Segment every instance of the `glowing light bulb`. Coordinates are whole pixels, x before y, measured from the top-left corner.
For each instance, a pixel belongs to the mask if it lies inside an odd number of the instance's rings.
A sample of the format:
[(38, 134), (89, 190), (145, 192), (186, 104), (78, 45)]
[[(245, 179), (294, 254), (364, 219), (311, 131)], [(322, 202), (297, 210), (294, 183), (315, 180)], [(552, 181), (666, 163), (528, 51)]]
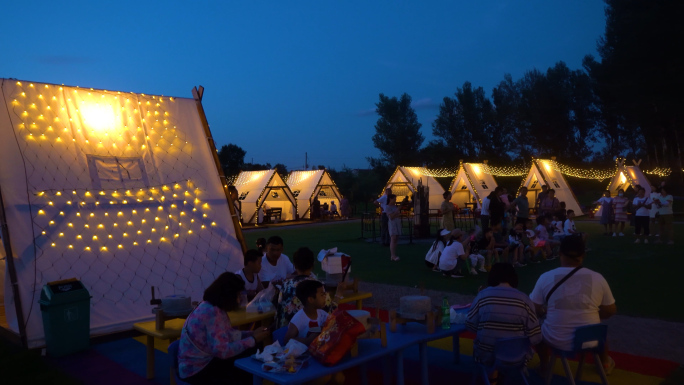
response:
[(86, 246), (85, 249), (86, 251), (90, 251), (92, 249), (88, 246)]
[(79, 233), (79, 236), (78, 234), (76, 238), (78, 239), (82, 239), (82, 237)]
[(42, 215), (45, 214), (44, 209), (43, 211), (42, 209), (38, 211), (38, 214)]

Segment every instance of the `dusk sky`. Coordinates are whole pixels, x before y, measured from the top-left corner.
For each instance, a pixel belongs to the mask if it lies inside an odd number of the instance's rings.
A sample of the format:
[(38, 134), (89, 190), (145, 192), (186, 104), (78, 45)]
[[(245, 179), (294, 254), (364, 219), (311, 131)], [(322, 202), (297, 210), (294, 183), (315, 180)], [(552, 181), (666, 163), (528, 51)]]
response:
[(432, 136), (432, 124), (442, 98), (452, 95), (466, 81), (485, 88), (488, 97), (507, 72), (517, 79), (533, 67), (543, 71), (562, 60), (572, 69), (578, 69), (585, 54), (596, 55), (596, 43), (605, 28), (604, 3), (599, 0), (552, 1), (530, 0), (524, 1), (278, 1), (224, 1), (106, 2), (10, 1), (3, 3), (0, 30), (0, 77), (171, 96), (192, 97), (190, 90), (197, 84), (205, 87), (203, 104), (217, 145), (235, 143), (247, 151), (246, 162), (284, 164), (291, 169), (303, 168), (305, 151), (311, 164), (339, 168), (345, 165), (356, 169), (369, 167), (365, 157), (379, 155), (371, 141), (377, 116), (374, 111), (380, 93), (390, 96), (411, 95), (427, 142)]

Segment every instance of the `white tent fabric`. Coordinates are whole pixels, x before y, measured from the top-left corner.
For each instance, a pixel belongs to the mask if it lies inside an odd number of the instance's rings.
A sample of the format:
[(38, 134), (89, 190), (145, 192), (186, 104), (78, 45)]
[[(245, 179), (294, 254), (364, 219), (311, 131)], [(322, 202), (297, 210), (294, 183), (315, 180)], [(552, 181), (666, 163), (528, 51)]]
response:
[(486, 172), (487, 168), (486, 164), (480, 163), (462, 163), (456, 175), (451, 183), (450, 190), (452, 194), (452, 203), (455, 203), (460, 208), (466, 207), (466, 203), (475, 203), (477, 208), (481, 208), (481, 203), (482, 199), (490, 194), (497, 187), (497, 183), (492, 175)]
[(259, 218), (258, 211), (265, 206), (269, 208), (282, 208), (282, 213), (281, 218), (284, 220), (294, 220), (296, 211), (296, 200), (292, 192), (280, 175), (273, 168), (272, 170), (244, 171), (239, 174), (234, 184), (238, 192), (241, 205), (241, 214), (243, 223), (257, 223)]
[[(130, 329), (133, 323), (152, 318), (149, 287), (155, 286), (161, 295), (184, 294), (195, 300), (201, 299), (204, 289), (221, 273), (242, 268), (243, 259), (225, 195), (194, 99), (176, 98), (1, 79), (0, 111), (0, 181), (10, 233), (10, 239), (17, 275), (29, 347), (44, 345), (44, 335), (38, 299), (43, 286), (48, 282), (70, 278), (80, 279), (91, 294), (91, 335)], [(17, 333), (19, 329), (7, 269), (0, 266), (5, 277), (4, 302), (10, 329)]]
[(434, 177), (430, 176), (428, 171), (422, 167), (410, 167), (398, 166), (386, 185), (386, 188), (392, 188), (393, 194), (397, 195), (397, 202), (400, 203), (405, 197), (409, 197), (416, 192), (420, 180), (423, 186), (427, 185), (429, 189), (429, 208), (432, 210), (437, 210), (441, 208), (441, 202), (444, 200), (443, 195), (445, 191), (441, 185)]
[[(615, 174), (611, 179), (607, 188), (613, 197), (617, 196), (619, 189), (627, 190), (630, 187), (634, 188), (638, 186), (644, 187), (646, 191), (646, 196), (650, 195), (651, 191), (651, 184), (639, 167), (640, 162), (634, 162), (634, 166), (625, 166), (625, 159), (617, 159), (616, 164), (617, 165)], [(594, 215), (601, 216), (601, 208), (600, 206)]]
[(531, 208), (535, 206), (536, 199), (541, 190), (541, 185), (546, 185), (555, 190), (555, 197), (561, 202), (565, 202), (567, 210), (573, 210), (577, 216), (584, 215), (580, 205), (566, 180), (556, 164), (555, 160), (539, 159), (533, 159), (531, 168), (521, 187), (524, 186), (528, 188), (528, 192), (527, 196)]
[(310, 171), (293, 171), (289, 174), (286, 182), (297, 199), (297, 211), (300, 218), (310, 218), (311, 213), (310, 206), (316, 196), (321, 204), (335, 202), (338, 208), (341, 200), (341, 195), (330, 175), (326, 170), (312, 170)]

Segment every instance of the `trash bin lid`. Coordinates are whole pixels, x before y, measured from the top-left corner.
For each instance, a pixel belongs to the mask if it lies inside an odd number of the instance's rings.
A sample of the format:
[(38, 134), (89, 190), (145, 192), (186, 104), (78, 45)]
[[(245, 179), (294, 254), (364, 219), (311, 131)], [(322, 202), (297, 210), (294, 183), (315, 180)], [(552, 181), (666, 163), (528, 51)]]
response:
[(76, 301), (89, 299), (90, 295), (88, 291), (84, 286), (80, 280), (74, 278), (64, 280), (49, 282), (45, 285), (43, 287), (39, 301), (41, 305), (55, 305), (64, 304)]

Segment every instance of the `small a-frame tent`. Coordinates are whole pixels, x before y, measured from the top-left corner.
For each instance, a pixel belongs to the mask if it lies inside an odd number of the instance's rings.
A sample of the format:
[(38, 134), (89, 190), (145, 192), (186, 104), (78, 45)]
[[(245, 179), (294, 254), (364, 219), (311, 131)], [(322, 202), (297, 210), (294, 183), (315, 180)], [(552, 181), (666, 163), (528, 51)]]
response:
[[(613, 197), (617, 196), (620, 189), (626, 190), (630, 187), (634, 188), (638, 186), (644, 187), (646, 191), (646, 196), (650, 195), (651, 191), (651, 184), (639, 167), (641, 160), (637, 161), (632, 161), (634, 166), (625, 166), (625, 159), (621, 158), (616, 158), (616, 168), (614, 176), (611, 179), (607, 188)], [(598, 209), (594, 215), (601, 216), (601, 205)]]
[(397, 196), (397, 203), (399, 203), (406, 197), (412, 196), (415, 192), (420, 181), (423, 186), (429, 187), (429, 208), (432, 210), (437, 210), (441, 208), (441, 202), (444, 200), (443, 195), (445, 191), (441, 185), (434, 177), (430, 176), (430, 172), (425, 167), (410, 167), (398, 166), (384, 188), (392, 188), (392, 193)]
[(647, 196), (651, 193), (651, 184), (639, 167), (641, 160), (637, 161), (633, 161), (634, 166), (625, 166), (625, 159), (618, 158), (616, 161), (616, 171), (607, 188), (610, 192), (612, 196), (617, 196), (618, 190), (621, 189), (627, 190), (630, 186), (633, 188), (637, 186), (645, 187)]
[(291, 171), (286, 181), (297, 200), (297, 211), (300, 218), (310, 218), (311, 213), (310, 206), (317, 196), (321, 204), (335, 202), (338, 208), (342, 197), (337, 187), (329, 174), (326, 170), (312, 170), (310, 171)]
[(265, 204), (268, 208), (281, 208), (282, 212), (281, 216), (282, 220), (294, 220), (296, 212), (297, 203), (294, 195), (281, 176), (277, 173), (275, 169), (270, 170), (248, 171), (244, 171), (239, 174), (234, 184), (238, 192), (241, 203), (241, 212), (243, 223), (249, 223), (254, 224), (258, 223), (259, 211)]
[(3, 231), (0, 258), (7, 258), (1, 272), (6, 283), (0, 290), (4, 297), (5, 331), (21, 338), (25, 346), (32, 348), (45, 345), (39, 298), (43, 287), (49, 282), (78, 278), (90, 294), (90, 334), (95, 335), (131, 329), (133, 323), (153, 319), (150, 302), (152, 285), (163, 296), (178, 294), (200, 300), (206, 287), (221, 273), (243, 267), (244, 240), (233, 216), (234, 211), (201, 103), (203, 87), (193, 89), (193, 98), (179, 98), (74, 87), (0, 78), (0, 222)]
[(531, 208), (534, 207), (538, 195), (541, 191), (541, 186), (546, 185), (555, 190), (555, 197), (561, 202), (565, 202), (567, 210), (573, 210), (577, 216), (584, 215), (581, 207), (569, 185), (556, 163), (555, 158), (549, 159), (533, 159), (528, 175), (523, 181), (521, 187), (527, 187), (528, 191), (527, 197)]
[(486, 163), (466, 163), (460, 162), (459, 169), (451, 183), (449, 190), (452, 194), (452, 198), (451, 202), (455, 204), (460, 208), (466, 207), (466, 203), (475, 203), (480, 209), (482, 199), (490, 194), (497, 187), (497, 183), (492, 175), (486, 172), (487, 168)]

